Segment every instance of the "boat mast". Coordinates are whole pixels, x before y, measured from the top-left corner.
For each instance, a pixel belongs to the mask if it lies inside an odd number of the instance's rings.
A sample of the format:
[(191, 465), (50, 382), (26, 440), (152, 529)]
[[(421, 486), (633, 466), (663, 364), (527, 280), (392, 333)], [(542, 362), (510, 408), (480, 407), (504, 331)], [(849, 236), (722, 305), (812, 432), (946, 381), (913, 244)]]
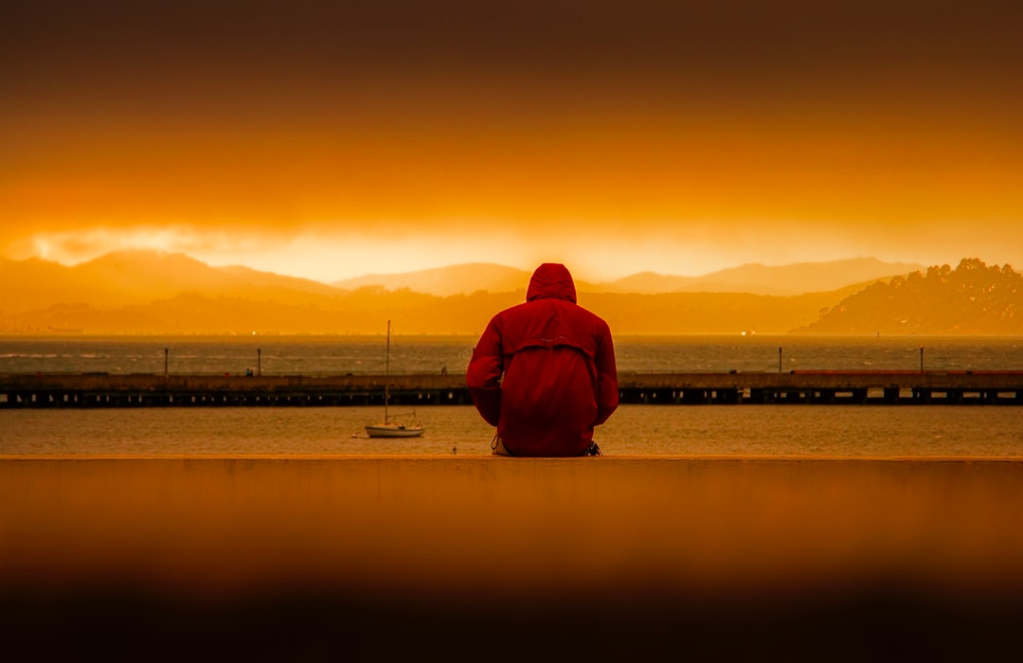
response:
[(389, 361), (390, 343), (391, 321), (388, 319), (387, 326), (386, 348), (385, 363), (385, 400), (384, 404), (385, 408), (385, 424), (389, 423), (388, 413), (389, 391)]

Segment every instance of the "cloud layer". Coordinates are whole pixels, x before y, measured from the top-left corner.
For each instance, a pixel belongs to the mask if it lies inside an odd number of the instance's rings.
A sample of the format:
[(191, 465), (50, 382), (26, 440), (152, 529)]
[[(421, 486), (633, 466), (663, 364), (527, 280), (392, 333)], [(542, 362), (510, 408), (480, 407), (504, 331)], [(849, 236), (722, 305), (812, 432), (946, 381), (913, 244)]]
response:
[(781, 262), (869, 255), (931, 263), (977, 254), (997, 263), (1023, 260), (1023, 148), (1023, 93), (1015, 77), (1023, 67), (1023, 50), (1015, 30), (1023, 18), (1019, 3), (694, 1), (678, 3), (442, 3), (206, 3), (42, 2), (7, 11), (0, 55), (0, 96), (17, 102), (0, 106), (0, 251), (16, 257), (42, 253), (70, 262), (129, 245), (184, 250), (214, 262), (237, 262), (335, 280), (359, 273), (368, 264), (397, 260), (412, 269), (480, 259), (523, 267), (539, 258), (573, 261), (593, 276), (612, 277), (647, 267), (675, 273), (698, 273), (744, 261)]

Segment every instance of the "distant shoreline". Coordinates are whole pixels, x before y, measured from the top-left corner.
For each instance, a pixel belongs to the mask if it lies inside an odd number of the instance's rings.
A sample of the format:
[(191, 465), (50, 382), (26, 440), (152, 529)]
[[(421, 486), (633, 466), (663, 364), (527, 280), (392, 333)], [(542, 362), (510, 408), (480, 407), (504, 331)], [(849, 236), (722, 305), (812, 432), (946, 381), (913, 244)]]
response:
[[(128, 341), (137, 340), (150, 341), (164, 339), (233, 341), (255, 342), (259, 341), (316, 339), (345, 340), (379, 340), (386, 337), (385, 332), (348, 334), (332, 333), (260, 333), (256, 334), (202, 333), (136, 333), (126, 334), (104, 333), (18, 333), (0, 331), (0, 342), (13, 339), (52, 340), (66, 341), (75, 339)], [(800, 332), (756, 333), (752, 334), (734, 333), (638, 333), (616, 334), (612, 331), (614, 338), (619, 340), (636, 339), (732, 339), (750, 341), (766, 339), (839, 339), (843, 340), (864, 339), (943, 339), (948, 340), (997, 339), (1020, 340), (1019, 334), (935, 333), (903, 334), (879, 333), (855, 334)], [(466, 333), (394, 333), (392, 337), (411, 339), (441, 340), (450, 339), (477, 339), (480, 334)]]

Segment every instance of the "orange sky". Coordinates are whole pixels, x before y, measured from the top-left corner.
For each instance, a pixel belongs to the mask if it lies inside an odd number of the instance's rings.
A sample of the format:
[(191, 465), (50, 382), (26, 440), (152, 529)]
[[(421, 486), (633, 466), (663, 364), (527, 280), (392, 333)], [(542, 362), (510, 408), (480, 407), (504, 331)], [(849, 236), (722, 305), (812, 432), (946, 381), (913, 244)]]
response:
[(1023, 50), (1018, 37), (1023, 11), (1015, 2), (819, 2), (783, 0), (497, 3), (333, 3), (155, 2), (41, 2), (0, 18), (0, 252), (13, 258), (41, 255), (70, 263), (130, 245), (179, 250), (216, 264), (236, 263), (329, 281), (367, 272), (397, 272), (460, 262), (487, 261), (528, 268), (540, 260), (563, 260), (582, 278), (611, 278), (642, 270), (693, 275), (746, 262), (783, 263), (872, 255), (883, 259), (954, 263), (966, 256), (1023, 266)]

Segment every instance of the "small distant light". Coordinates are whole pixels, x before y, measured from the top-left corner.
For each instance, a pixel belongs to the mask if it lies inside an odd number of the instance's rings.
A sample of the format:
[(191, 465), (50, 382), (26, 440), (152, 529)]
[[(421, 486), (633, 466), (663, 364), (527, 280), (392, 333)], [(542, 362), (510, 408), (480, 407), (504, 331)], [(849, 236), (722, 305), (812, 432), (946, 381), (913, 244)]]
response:
[(254, 336), (256, 336), (256, 331), (253, 331), (252, 334)]
[(746, 336), (747, 334), (747, 332), (746, 331), (742, 331), (741, 334), (741, 336)]

